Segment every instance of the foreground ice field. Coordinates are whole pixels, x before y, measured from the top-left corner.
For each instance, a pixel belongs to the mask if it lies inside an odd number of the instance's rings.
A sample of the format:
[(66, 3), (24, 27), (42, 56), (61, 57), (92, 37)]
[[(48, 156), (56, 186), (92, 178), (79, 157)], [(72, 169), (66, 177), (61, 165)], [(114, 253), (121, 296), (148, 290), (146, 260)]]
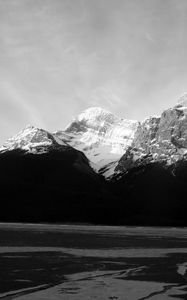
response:
[(75, 225), (50, 225), (0, 224), (0, 299), (41, 300), (53, 300), (109, 299), (134, 300), (153, 299), (187, 299), (187, 292), (186, 272), (187, 266), (187, 229), (167, 228), (123, 227), (111, 227)]

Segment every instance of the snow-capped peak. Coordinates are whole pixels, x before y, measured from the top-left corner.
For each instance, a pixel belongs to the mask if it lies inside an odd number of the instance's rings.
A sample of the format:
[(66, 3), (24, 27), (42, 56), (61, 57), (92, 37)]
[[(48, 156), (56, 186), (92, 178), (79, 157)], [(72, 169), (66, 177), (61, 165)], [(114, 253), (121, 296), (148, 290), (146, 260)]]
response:
[[(68, 143), (73, 147), (85, 153), (85, 154), (91, 162), (94, 169), (98, 170), (107, 164), (117, 160), (122, 156), (128, 146), (131, 145), (134, 135), (139, 123), (133, 120), (128, 120), (118, 117), (110, 112), (102, 108), (98, 107), (92, 107), (87, 109), (75, 118), (69, 126), (65, 130), (65, 134), (69, 136)], [(58, 137), (63, 139), (64, 133), (64, 132), (55, 132)]]
[(92, 128), (95, 128), (107, 126), (114, 123), (115, 121), (120, 120), (120, 119), (110, 112), (100, 107), (92, 107), (85, 110), (75, 118), (74, 119), (72, 123), (67, 126), (66, 131), (69, 132), (69, 131), (72, 132), (72, 131), (76, 132), (83, 129), (84, 126), (88, 126)]
[(115, 115), (108, 111), (100, 107), (91, 107), (82, 112), (77, 118), (80, 121), (85, 120), (89, 122), (90, 123), (97, 121), (103, 121), (107, 119), (108, 120), (112, 122), (113, 121), (119, 118), (115, 116)]
[(53, 144), (66, 146), (68, 145), (57, 137), (47, 131), (44, 130), (33, 126), (32, 125), (28, 125), (22, 130), (17, 134), (7, 140), (4, 145), (0, 148), (0, 151), (5, 151), (9, 150), (20, 149), (25, 150), (31, 152), (36, 152), (36, 150), (42, 147), (52, 146)]
[(66, 132), (76, 132), (83, 131), (85, 126), (86, 127), (87, 127), (100, 130), (100, 131), (104, 131), (115, 124), (119, 124), (124, 123), (125, 125), (130, 124), (128, 125), (137, 123), (137, 121), (124, 119), (117, 116), (107, 110), (100, 107), (92, 107), (85, 110), (75, 118), (73, 119), (72, 123), (69, 124), (66, 129)]

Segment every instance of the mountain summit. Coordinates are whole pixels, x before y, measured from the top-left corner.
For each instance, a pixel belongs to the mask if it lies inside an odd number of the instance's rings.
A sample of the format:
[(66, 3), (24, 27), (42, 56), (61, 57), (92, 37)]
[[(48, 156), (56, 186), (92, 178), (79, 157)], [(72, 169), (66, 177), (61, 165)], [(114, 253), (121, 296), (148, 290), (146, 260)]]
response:
[(65, 132), (59, 131), (55, 133), (56, 136), (63, 139), (65, 138), (64, 134), (65, 134), (68, 142), (71, 146), (79, 150), (83, 151), (90, 161), (94, 169), (98, 170), (111, 163), (119, 159), (125, 151), (128, 146), (132, 143), (135, 133), (139, 123), (133, 120), (128, 120), (116, 116), (110, 112), (99, 107), (92, 107), (84, 111), (76, 118), (72, 122), (66, 129)]
[(8, 151), (18, 149), (26, 150), (26, 151), (34, 153), (43, 153), (47, 151), (51, 148), (55, 148), (61, 146), (69, 146), (64, 142), (56, 137), (52, 134), (45, 130), (29, 125), (27, 127), (11, 138), (7, 140), (7, 141), (0, 149), (0, 151)]
[(109, 126), (117, 121), (119, 121), (119, 118), (110, 112), (102, 108), (98, 107), (92, 107), (87, 109), (77, 116), (73, 121), (66, 129), (66, 132), (78, 132), (79, 130), (83, 130), (85, 126), (98, 130), (106, 131)]

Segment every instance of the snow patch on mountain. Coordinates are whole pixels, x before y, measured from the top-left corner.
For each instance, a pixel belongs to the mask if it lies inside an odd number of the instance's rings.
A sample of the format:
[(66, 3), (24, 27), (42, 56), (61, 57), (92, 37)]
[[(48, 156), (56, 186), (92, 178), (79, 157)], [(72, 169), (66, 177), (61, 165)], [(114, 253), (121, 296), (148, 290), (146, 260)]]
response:
[(67, 146), (67, 144), (57, 137), (46, 131), (33, 126), (28, 125), (27, 127), (6, 141), (4, 145), (0, 148), (0, 151), (8, 151), (17, 149), (21, 149), (32, 153), (43, 153), (48, 151), (49, 147), (62, 146)]
[(90, 161), (93, 168), (98, 171), (105, 166), (119, 159), (123, 154), (127, 148), (132, 143), (136, 130), (138, 126), (139, 122), (132, 120), (128, 120), (116, 116), (110, 112), (106, 110), (99, 107), (93, 107), (88, 109), (83, 112), (76, 118), (72, 122), (66, 129), (65, 131), (58, 131), (54, 134), (61, 139), (65, 137), (70, 145), (75, 148), (85, 153)]

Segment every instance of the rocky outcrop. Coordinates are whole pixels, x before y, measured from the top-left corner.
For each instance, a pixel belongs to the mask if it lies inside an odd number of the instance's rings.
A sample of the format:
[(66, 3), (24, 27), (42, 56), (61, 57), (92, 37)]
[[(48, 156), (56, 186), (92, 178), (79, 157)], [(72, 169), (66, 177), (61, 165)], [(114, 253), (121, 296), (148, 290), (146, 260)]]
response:
[(145, 149), (148, 153), (150, 147), (155, 140), (159, 126), (160, 121), (160, 117), (149, 117), (141, 123), (140, 122), (136, 132), (132, 143), (132, 147)]
[(173, 164), (180, 160), (187, 160), (187, 107), (186, 101), (181, 101), (177, 105), (172, 108), (165, 110), (160, 117), (151, 117), (140, 123), (135, 134), (131, 147), (128, 148), (120, 160), (118, 164), (115, 169), (114, 174), (119, 174), (119, 172), (125, 172), (134, 167), (145, 165), (149, 163), (161, 162), (168, 166)]

